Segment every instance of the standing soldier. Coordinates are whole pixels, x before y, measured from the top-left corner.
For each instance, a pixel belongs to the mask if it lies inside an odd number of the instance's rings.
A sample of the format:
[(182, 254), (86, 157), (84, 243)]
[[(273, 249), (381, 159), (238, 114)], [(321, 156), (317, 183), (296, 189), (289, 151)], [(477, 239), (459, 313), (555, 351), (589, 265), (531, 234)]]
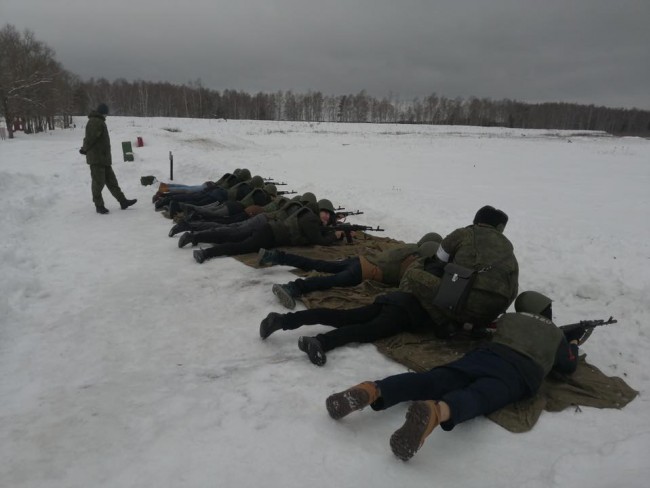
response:
[(105, 185), (119, 203), (123, 210), (136, 203), (138, 199), (127, 199), (120, 188), (112, 167), (112, 163), (110, 139), (104, 117), (108, 114), (108, 106), (102, 102), (97, 108), (89, 114), (82, 148), (79, 150), (80, 154), (85, 155), (87, 163), (90, 167), (92, 182), (91, 186), (93, 198), (97, 213), (106, 215), (110, 211), (105, 207), (102, 195), (102, 191)]

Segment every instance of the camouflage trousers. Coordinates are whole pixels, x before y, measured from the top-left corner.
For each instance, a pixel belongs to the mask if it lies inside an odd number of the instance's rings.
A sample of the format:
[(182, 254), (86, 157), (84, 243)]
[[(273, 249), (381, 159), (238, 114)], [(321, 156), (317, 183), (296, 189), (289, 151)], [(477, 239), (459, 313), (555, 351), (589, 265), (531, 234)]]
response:
[(400, 290), (414, 294), (420, 303), (435, 323), (441, 325), (450, 321), (460, 325), (467, 323), (485, 326), (495, 320), (497, 316), (504, 312), (508, 304), (508, 299), (497, 294), (477, 289), (472, 289), (462, 310), (457, 313), (443, 310), (433, 305), (434, 299), (440, 287), (441, 279), (416, 265), (407, 270), (400, 283)]
[(115, 199), (119, 202), (123, 202), (126, 198), (119, 186), (116, 176), (111, 166), (92, 164), (90, 167), (91, 177), (92, 181), (91, 186), (93, 201), (96, 207), (104, 207), (104, 201), (102, 197), (102, 189), (106, 186)]

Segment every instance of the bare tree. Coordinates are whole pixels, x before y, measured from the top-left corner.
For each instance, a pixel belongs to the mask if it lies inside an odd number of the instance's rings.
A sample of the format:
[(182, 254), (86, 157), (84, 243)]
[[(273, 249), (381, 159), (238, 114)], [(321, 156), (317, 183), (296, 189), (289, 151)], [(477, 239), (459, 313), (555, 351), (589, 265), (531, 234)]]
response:
[(61, 89), (61, 84), (55, 85), (65, 74), (64, 69), (54, 60), (54, 52), (42, 42), (36, 40), (33, 33), (27, 30), (21, 35), (13, 25), (6, 24), (0, 31), (0, 106), (7, 125), (9, 137), (13, 137), (13, 121), (15, 117), (21, 117), (29, 121), (32, 130), (37, 130), (43, 128), (43, 120), (55, 113), (58, 108), (56, 105), (62, 98), (57, 96), (55, 88)]

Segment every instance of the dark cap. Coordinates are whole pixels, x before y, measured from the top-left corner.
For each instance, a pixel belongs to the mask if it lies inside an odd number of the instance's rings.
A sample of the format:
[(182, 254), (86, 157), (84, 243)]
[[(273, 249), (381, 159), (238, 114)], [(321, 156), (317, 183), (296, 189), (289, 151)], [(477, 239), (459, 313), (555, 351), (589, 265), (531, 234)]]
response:
[(489, 225), (496, 228), (502, 232), (508, 221), (508, 216), (503, 211), (488, 205), (478, 210), (474, 218), (473, 224), (480, 224)]

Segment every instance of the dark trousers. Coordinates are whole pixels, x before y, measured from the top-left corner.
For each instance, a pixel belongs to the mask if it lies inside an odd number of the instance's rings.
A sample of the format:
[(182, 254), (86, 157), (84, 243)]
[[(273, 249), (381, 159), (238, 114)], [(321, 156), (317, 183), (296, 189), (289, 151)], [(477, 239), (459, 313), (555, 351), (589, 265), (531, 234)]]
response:
[(104, 201), (102, 197), (102, 191), (105, 185), (118, 202), (123, 202), (126, 198), (120, 187), (114, 172), (111, 166), (92, 164), (90, 167), (91, 177), (92, 181), (91, 186), (93, 201), (96, 207), (104, 207)]
[(266, 226), (269, 222), (263, 214), (250, 219), (230, 225), (223, 225), (207, 230), (196, 232), (193, 237), (194, 242), (213, 243), (239, 242), (243, 241)]
[(212, 230), (228, 225), (245, 221), (249, 218), (247, 214), (243, 213), (232, 216), (225, 217), (208, 221), (196, 220), (185, 221), (190, 230), (195, 231)]
[(375, 382), (381, 391), (381, 398), (371, 405), (374, 410), (386, 409), (400, 402), (422, 400), (430, 400), (445, 401), (450, 407), (451, 419), (440, 426), (445, 430), (450, 430), (457, 424), (478, 416), (489, 414), (509, 404), (529, 396), (531, 393), (523, 377), (515, 366), (494, 352), (484, 349), (476, 349), (457, 360), (424, 373), (405, 373), (388, 377)]
[(208, 220), (219, 219), (229, 217), (230, 213), (228, 207), (220, 201), (211, 204), (199, 206), (198, 205), (186, 204), (183, 208), (184, 212), (189, 213), (192, 219), (199, 219)]
[(335, 329), (324, 334), (318, 334), (316, 337), (320, 342), (324, 351), (328, 351), (340, 346), (353, 342), (363, 343), (372, 342), (413, 328), (409, 316), (397, 305), (374, 303), (360, 308), (342, 310), (321, 308), (288, 313), (283, 316), (283, 330), (293, 330), (305, 325), (323, 324), (335, 327)]
[(357, 285), (362, 282), (362, 272), (359, 258), (355, 257), (342, 260), (332, 261), (318, 260), (288, 253), (279, 255), (278, 264), (292, 266), (307, 271), (315, 270), (321, 272), (332, 273), (332, 276), (323, 276), (298, 279), (293, 282), (302, 295), (312, 291), (329, 289), (333, 287), (348, 287)]
[(230, 255), (237, 255), (257, 252), (262, 248), (272, 248), (277, 244), (271, 226), (266, 224), (260, 229), (239, 242), (225, 242), (204, 250), (204, 254), (206, 258), (212, 258), (217, 256)]
[(205, 190), (198, 193), (176, 194), (169, 195), (170, 201), (174, 201), (180, 203), (186, 203), (199, 206), (205, 205), (217, 202), (222, 202), (228, 200), (228, 191), (222, 188), (216, 188), (209, 190)]

